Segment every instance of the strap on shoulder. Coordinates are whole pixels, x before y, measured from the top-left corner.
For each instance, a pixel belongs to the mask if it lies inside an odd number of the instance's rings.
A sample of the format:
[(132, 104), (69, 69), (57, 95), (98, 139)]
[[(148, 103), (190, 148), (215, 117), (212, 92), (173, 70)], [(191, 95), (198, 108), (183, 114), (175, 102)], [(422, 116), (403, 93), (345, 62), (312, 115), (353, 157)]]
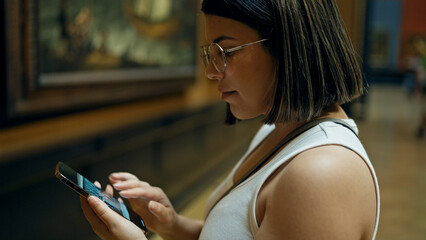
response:
[(358, 137), (357, 133), (356, 133), (348, 123), (340, 119), (334, 118), (322, 118), (315, 120), (311, 121), (301, 126), (290, 133), (284, 138), (267, 154), (241, 178), (232, 185), (216, 202), (210, 209), (210, 212), (218, 202), (231, 191), (237, 186), (243, 182), (248, 178), (254, 173), (258, 171), (267, 161), (270, 157), (274, 155), (280, 148), (304, 132), (314, 127), (323, 122), (327, 122), (327, 121), (342, 125), (350, 130)]

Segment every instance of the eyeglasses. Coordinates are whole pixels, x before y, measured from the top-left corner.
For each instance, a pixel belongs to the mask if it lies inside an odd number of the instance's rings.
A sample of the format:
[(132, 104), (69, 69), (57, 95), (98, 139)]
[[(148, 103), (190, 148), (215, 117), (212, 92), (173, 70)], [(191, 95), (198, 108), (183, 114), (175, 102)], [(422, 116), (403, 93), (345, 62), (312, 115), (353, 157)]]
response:
[(226, 61), (226, 57), (228, 54), (236, 51), (251, 45), (263, 42), (269, 39), (262, 39), (257, 41), (249, 43), (244, 44), (239, 46), (228, 49), (224, 49), (217, 43), (213, 43), (202, 46), (201, 47), (200, 52), (200, 56), (202, 59), (205, 66), (206, 68), (211, 61), (218, 72), (224, 72), (226, 69), (227, 65)]

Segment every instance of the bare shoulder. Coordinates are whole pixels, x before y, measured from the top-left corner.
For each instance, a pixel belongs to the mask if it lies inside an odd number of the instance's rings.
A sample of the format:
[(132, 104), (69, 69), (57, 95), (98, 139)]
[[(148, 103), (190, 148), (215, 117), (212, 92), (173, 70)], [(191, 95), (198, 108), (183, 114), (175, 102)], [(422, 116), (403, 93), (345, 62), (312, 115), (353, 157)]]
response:
[[(277, 173), (265, 188), (265, 203), (264, 216), (259, 231), (260, 236), (264, 234), (268, 239), (275, 239), (271, 236), (266, 236), (275, 231), (279, 234), (287, 235), (289, 239), (370, 239), (374, 228), (376, 208), (374, 181), (368, 167), (362, 158), (354, 152), (341, 146), (329, 145), (308, 150), (298, 155), (286, 166)], [(276, 223), (281, 223), (280, 228), (276, 228)]]
[(371, 185), (373, 178), (367, 165), (361, 157), (353, 151), (342, 146), (334, 145), (328, 145), (311, 149), (297, 155), (282, 171), (279, 175), (280, 182), (287, 185), (296, 184), (300, 184), (302, 180), (305, 186), (311, 188), (313, 184), (316, 187), (323, 187), (332, 190), (329, 186), (342, 187), (346, 187), (350, 185), (358, 186), (364, 189), (364, 184)]

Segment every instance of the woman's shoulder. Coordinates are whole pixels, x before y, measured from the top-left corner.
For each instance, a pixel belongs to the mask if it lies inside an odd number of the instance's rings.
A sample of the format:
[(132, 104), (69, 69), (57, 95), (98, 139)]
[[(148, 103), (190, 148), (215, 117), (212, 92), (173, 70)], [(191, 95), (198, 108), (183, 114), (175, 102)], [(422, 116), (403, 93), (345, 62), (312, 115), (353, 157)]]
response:
[[(335, 230), (341, 234), (357, 234), (352, 231), (371, 233), (374, 228), (375, 212), (375, 186), (368, 167), (362, 158), (354, 152), (341, 146), (333, 145), (328, 145), (311, 149), (301, 153), (295, 157), (284, 167), (279, 170), (265, 189), (267, 192), (265, 200), (266, 205), (264, 219), (266, 224), (276, 222), (280, 222), (290, 228), (295, 226), (315, 230), (314, 232), (322, 232), (320, 228)], [(353, 230), (347, 227), (352, 226)]]
[[(281, 181), (286, 182), (288, 180), (297, 181), (309, 181), (317, 187), (323, 183), (327, 183), (326, 187), (333, 185), (343, 185), (345, 180), (354, 184), (359, 183), (359, 180), (363, 179), (373, 184), (371, 174), (367, 164), (365, 162), (357, 153), (345, 147), (337, 145), (326, 145), (307, 150), (295, 156), (281, 172)], [(356, 176), (357, 181), (353, 181)]]

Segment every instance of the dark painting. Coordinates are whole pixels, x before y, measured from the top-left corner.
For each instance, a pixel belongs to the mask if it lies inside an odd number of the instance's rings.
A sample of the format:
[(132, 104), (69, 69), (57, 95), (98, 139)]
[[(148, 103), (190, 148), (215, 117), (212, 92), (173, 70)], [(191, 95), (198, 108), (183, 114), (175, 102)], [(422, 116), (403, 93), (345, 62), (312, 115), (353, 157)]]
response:
[(39, 16), (40, 26), (39, 36), (40, 40), (42, 61), (41, 68), (42, 73), (54, 73), (114, 69), (181, 67), (195, 65), (196, 34), (195, 30), (196, 14), (187, 14), (196, 12), (196, 1), (190, 0), (41, 0)]
[(53, 113), (62, 113), (157, 96), (182, 92), (195, 81), (196, 69), (197, 10), (199, 6), (199, 0), (5, 0), (2, 11), (4, 15), (4, 27), (3, 32), (6, 64), (4, 73), (6, 81), (3, 88), (6, 89), (4, 100), (0, 102), (0, 107), (4, 109), (4, 114), (0, 114), (0, 125), (15, 124), (17, 118), (25, 121), (31, 116), (43, 117)]

